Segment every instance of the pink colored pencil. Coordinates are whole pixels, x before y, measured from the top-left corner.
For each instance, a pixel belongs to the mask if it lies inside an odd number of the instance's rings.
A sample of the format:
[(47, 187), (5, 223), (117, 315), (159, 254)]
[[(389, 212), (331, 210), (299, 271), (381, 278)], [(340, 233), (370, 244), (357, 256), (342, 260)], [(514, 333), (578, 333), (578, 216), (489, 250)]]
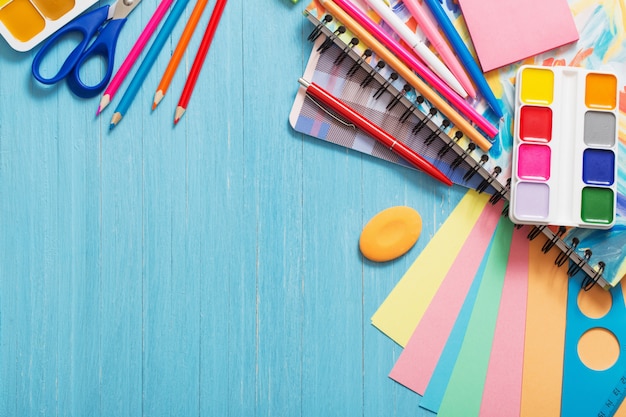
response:
[(421, 62), (413, 55), (405, 50), (396, 40), (392, 38), (386, 33), (360, 9), (348, 0), (332, 0), (356, 21), (360, 24), (399, 58), (408, 66), (420, 76), (464, 115), (481, 129), (490, 137), (495, 137), (498, 133), (498, 129), (494, 126), (482, 115), (432, 72), (426, 65)]
[(174, 0), (162, 0), (142, 32), (126, 58), (113, 78), (106, 89), (100, 102), (96, 115), (99, 115), (110, 102), (139, 56), (141, 52), (156, 29)]

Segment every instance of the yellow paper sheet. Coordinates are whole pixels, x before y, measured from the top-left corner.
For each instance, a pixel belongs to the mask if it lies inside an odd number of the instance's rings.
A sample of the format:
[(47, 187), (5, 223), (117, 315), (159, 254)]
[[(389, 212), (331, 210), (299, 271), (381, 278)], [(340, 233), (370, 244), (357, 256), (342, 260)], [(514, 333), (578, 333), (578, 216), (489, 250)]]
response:
[(408, 270), (373, 316), (372, 324), (401, 346), (405, 346), (423, 315), (454, 261), (477, 220), (487, 203), (490, 196), (470, 190), (461, 200), (442, 226)]
[(522, 380), (521, 417), (551, 416), (556, 417), (560, 416), (567, 299), (568, 278), (567, 273), (567, 264), (559, 268), (554, 263), (554, 251), (545, 254), (540, 250), (545, 240), (537, 238), (531, 242), (529, 257), (529, 276), (524, 359)]

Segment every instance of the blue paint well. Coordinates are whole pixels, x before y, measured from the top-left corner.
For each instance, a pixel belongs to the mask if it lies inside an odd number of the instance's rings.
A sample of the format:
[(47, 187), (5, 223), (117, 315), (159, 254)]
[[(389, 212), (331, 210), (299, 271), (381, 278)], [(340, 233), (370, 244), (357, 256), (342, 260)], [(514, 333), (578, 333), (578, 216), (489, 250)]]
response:
[(586, 184), (610, 186), (614, 183), (615, 169), (615, 156), (613, 152), (609, 150), (595, 149), (585, 149), (583, 156), (583, 180)]

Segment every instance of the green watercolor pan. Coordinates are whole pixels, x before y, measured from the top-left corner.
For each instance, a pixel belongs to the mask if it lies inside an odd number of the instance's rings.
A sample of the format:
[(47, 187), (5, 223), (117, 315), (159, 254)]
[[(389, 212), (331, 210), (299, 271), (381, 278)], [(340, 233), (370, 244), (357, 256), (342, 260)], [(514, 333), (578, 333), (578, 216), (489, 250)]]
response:
[(13, 49), (21, 52), (30, 50), (53, 33), (92, 5), (97, 0), (0, 0), (0, 34)]
[(516, 107), (512, 159), (511, 198), (509, 214), (512, 221), (519, 224), (554, 225), (607, 229), (614, 225), (617, 194), (618, 106), (618, 78), (612, 73), (569, 67), (547, 67), (526, 65), (518, 70), (516, 78)]

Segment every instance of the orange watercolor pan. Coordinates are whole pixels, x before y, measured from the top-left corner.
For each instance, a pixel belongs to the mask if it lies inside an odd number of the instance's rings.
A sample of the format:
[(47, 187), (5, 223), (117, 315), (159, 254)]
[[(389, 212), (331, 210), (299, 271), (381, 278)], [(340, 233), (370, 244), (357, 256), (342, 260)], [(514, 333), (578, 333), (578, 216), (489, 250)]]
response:
[(97, 0), (0, 0), (0, 34), (13, 49), (21, 52), (30, 50), (53, 33), (92, 5)]

